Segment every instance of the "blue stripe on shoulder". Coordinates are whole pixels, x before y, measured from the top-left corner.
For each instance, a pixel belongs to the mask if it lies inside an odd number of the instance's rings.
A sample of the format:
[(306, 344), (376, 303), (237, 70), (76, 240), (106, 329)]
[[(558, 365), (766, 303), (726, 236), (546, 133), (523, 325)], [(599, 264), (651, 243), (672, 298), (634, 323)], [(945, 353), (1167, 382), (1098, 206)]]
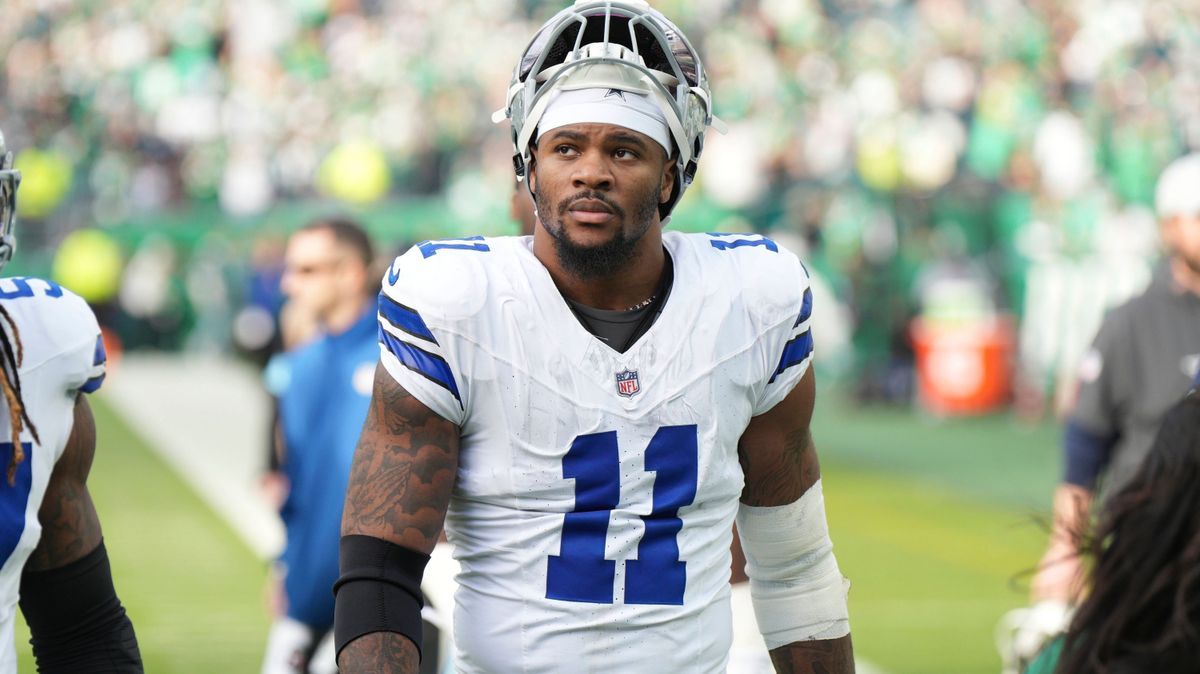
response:
[(793, 327), (794, 328), (806, 321), (811, 317), (813, 299), (811, 287), (805, 289), (803, 297), (801, 311)]
[(421, 251), (423, 258), (430, 258), (440, 250), (466, 250), (484, 252), (489, 252), (490, 248), (482, 235), (468, 237), (422, 242), (415, 246)]
[(444, 359), (439, 356), (402, 341), (398, 339), (380, 327), (379, 332), (379, 339), (389, 351), (394, 356), (406, 367), (448, 390), (462, 405), (462, 401), (449, 365)]
[[(759, 234), (738, 234), (716, 233), (707, 233), (708, 236), (713, 237), (710, 241), (710, 245), (714, 248), (720, 250), (727, 250), (744, 247), (763, 247), (772, 252), (778, 252), (778, 245), (772, 240)], [(732, 240), (719, 239), (715, 237), (729, 237), (734, 236), (742, 237)]]
[(96, 341), (93, 362), (93, 366), (97, 366), (106, 363), (107, 357), (102, 335), (98, 335)]
[(87, 380), (79, 389), (79, 391), (88, 394), (94, 393), (96, 391), (100, 388), (107, 374), (101, 374)]
[(791, 367), (800, 363), (812, 353), (813, 345), (811, 330), (807, 330), (787, 343), (783, 351), (779, 365), (777, 369), (770, 379), (768, 383), (773, 383), (778, 376)]
[(378, 305), (380, 314), (393, 326), (402, 331), (419, 338), (437, 344), (436, 339), (417, 311), (398, 302), (382, 291), (379, 295)]

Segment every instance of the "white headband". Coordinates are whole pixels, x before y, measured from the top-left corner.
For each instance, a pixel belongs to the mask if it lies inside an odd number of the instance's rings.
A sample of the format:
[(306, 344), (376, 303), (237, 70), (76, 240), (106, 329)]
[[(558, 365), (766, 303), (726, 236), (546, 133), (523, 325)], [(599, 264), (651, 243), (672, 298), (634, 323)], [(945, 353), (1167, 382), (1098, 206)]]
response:
[(618, 89), (600, 88), (581, 89), (560, 91), (549, 103), (538, 123), (539, 136), (553, 129), (573, 124), (592, 123), (603, 123), (621, 126), (648, 136), (663, 147), (668, 157), (672, 154), (671, 136), (666, 117), (647, 95)]

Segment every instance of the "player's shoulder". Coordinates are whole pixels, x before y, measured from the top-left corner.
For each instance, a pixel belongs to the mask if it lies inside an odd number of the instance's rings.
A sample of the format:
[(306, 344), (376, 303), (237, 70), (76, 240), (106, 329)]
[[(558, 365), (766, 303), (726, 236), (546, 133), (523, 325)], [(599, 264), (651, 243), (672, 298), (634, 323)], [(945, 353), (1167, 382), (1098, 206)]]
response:
[(11, 337), (19, 339), (23, 356), (21, 368), (25, 372), (44, 367), (48, 377), (60, 377), (64, 390), (91, 393), (99, 388), (104, 379), (107, 359), (97, 320), (91, 309), (82, 298), (52, 281), (28, 277), (0, 278), (0, 304), (13, 323), (2, 327)]
[(738, 293), (748, 308), (772, 314), (781, 311), (791, 311), (803, 301), (806, 294), (811, 292), (808, 272), (797, 256), (782, 244), (770, 237), (752, 233), (716, 233), (688, 234), (669, 232), (664, 234), (664, 239), (676, 260), (678, 277), (682, 266), (685, 277), (690, 273), (700, 274), (708, 285)]
[(23, 344), (31, 346), (39, 345), (52, 348), (64, 348), (83, 342), (94, 341), (99, 333), (98, 325), (94, 314), (86, 301), (71, 291), (52, 281), (33, 277), (0, 277), (0, 302), (21, 332)]
[(395, 259), (383, 276), (381, 301), (389, 301), (407, 309), (423, 312), (432, 311), (446, 319), (472, 315), (485, 305), (490, 294), (510, 275), (524, 244), (521, 237), (474, 237), (425, 241), (414, 246)]

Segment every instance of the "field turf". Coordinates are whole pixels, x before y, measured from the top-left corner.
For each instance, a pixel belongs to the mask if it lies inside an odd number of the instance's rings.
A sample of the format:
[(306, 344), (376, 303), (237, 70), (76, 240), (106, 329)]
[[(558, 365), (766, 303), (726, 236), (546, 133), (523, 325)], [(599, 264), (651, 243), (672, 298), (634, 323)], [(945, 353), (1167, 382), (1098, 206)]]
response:
[[(851, 611), (856, 653), (890, 674), (992, 674), (1000, 670), (991, 633), (1002, 612), (1025, 603), (1025, 582), (1019, 575), (1036, 561), (1045, 538), (1034, 517), (1046, 514), (1057, 471), (1056, 431), (1049, 425), (1023, 426), (1005, 415), (973, 419), (936, 421), (908, 411), (852, 408), (825, 394), (818, 404), (814, 433), (822, 461), (830, 524), (843, 572), (852, 579)], [(101, 441), (91, 483), (104, 526), (118, 590), (135, 623), (148, 673), (257, 672), (268, 621), (261, 600), (265, 567), (106, 405), (102, 396), (94, 404)], [(17, 636), (22, 671), (33, 671), (25, 628), (19, 623)]]
[[(134, 623), (148, 674), (190, 674), (258, 671), (268, 623), (262, 596), (266, 567), (188, 487), (107, 406), (102, 395), (91, 399), (97, 423), (99, 445), (89, 484), (101, 518), (117, 591)], [(20, 672), (35, 672), (25, 625), (18, 618), (17, 639)]]

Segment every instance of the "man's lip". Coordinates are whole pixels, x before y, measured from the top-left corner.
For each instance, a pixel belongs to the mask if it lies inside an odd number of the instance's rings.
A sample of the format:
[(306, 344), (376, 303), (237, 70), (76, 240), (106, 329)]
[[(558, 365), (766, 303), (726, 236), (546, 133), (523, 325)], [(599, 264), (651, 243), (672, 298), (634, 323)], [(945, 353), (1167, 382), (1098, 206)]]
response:
[(568, 212), (576, 222), (587, 224), (602, 224), (607, 222), (614, 217), (613, 213), (609, 211), (602, 211), (580, 210), (573, 209)]
[(600, 200), (588, 199), (575, 201), (571, 204), (568, 210), (575, 212), (598, 213), (609, 214), (613, 213), (613, 209), (607, 204)]

